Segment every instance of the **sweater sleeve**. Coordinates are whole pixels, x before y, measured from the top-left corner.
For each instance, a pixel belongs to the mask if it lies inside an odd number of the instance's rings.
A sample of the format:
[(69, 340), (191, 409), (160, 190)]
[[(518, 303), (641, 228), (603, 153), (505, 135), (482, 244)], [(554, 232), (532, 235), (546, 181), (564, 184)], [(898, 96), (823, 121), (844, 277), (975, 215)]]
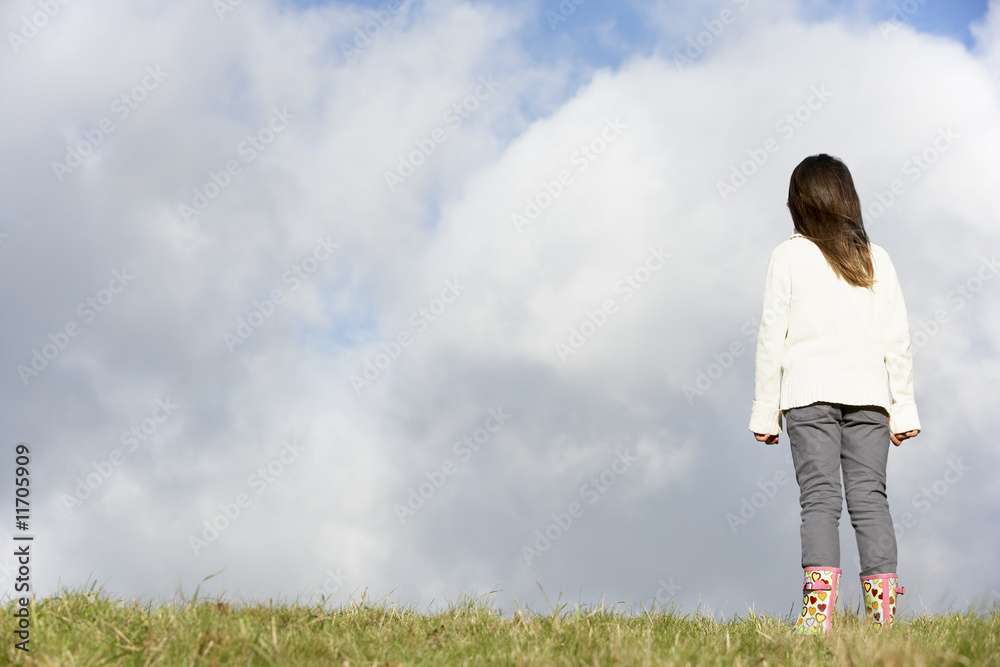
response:
[(755, 364), (755, 389), (749, 430), (756, 433), (777, 435), (781, 432), (780, 389), (782, 358), (788, 326), (791, 291), (791, 278), (789, 266), (783, 255), (776, 249), (770, 256), (766, 273), (762, 308), (757, 337)]
[(883, 351), (892, 400), (890, 412), (890, 430), (895, 433), (921, 429), (915, 404), (912, 355), (907, 314), (902, 293), (894, 267), (888, 257), (885, 279), (885, 323), (883, 331)]

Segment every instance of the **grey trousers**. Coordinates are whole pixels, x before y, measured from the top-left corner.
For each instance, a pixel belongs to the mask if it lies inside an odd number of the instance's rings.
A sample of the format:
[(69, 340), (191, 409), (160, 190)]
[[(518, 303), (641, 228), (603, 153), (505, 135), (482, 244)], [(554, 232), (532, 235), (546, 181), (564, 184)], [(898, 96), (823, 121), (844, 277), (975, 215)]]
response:
[(886, 467), (890, 438), (887, 414), (881, 407), (818, 403), (790, 409), (784, 414), (797, 481), (800, 487), (802, 568), (818, 566), (840, 567), (839, 521), (843, 504), (842, 476), (850, 518), (855, 531), (861, 566), (861, 576), (897, 572), (897, 546), (886, 494)]

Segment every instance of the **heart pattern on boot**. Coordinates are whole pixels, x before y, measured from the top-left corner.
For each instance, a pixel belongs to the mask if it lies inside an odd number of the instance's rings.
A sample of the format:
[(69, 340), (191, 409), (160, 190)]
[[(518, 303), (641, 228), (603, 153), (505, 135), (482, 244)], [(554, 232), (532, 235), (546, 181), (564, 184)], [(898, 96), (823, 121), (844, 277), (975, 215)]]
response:
[(894, 618), (896, 614), (896, 597), (898, 578), (894, 573), (884, 575), (873, 575), (862, 580), (865, 600), (866, 615), (871, 622), (886, 627), (891, 627), (894, 623)]
[[(821, 634), (830, 632), (841, 570), (837, 568), (808, 568), (805, 573), (803, 592), (803, 606), (801, 614), (795, 625), (795, 632), (802, 634)], [(813, 590), (821, 585), (829, 590)]]

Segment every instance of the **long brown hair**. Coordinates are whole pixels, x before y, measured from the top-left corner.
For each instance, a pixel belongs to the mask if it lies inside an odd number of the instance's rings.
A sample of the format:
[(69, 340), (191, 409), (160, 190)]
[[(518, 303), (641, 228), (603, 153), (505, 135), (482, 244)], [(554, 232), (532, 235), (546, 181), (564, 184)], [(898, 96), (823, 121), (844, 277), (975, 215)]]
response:
[(863, 225), (861, 205), (849, 170), (841, 160), (826, 154), (819, 154), (805, 158), (794, 170), (790, 180), (788, 202), (796, 231), (815, 243), (824, 255), (835, 274), (854, 286), (870, 288), (874, 283), (874, 269), (869, 239)]

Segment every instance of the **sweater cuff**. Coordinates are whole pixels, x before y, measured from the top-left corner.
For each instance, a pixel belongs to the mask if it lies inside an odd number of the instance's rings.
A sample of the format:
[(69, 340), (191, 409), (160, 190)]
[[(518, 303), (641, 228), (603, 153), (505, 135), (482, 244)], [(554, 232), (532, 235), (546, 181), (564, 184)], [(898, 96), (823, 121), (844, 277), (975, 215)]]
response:
[(782, 432), (782, 427), (781, 412), (779, 406), (764, 404), (754, 401), (749, 426), (749, 430), (754, 433), (777, 435)]
[(890, 431), (894, 434), (907, 432), (911, 430), (920, 430), (921, 428), (915, 403), (892, 403), (890, 410)]

